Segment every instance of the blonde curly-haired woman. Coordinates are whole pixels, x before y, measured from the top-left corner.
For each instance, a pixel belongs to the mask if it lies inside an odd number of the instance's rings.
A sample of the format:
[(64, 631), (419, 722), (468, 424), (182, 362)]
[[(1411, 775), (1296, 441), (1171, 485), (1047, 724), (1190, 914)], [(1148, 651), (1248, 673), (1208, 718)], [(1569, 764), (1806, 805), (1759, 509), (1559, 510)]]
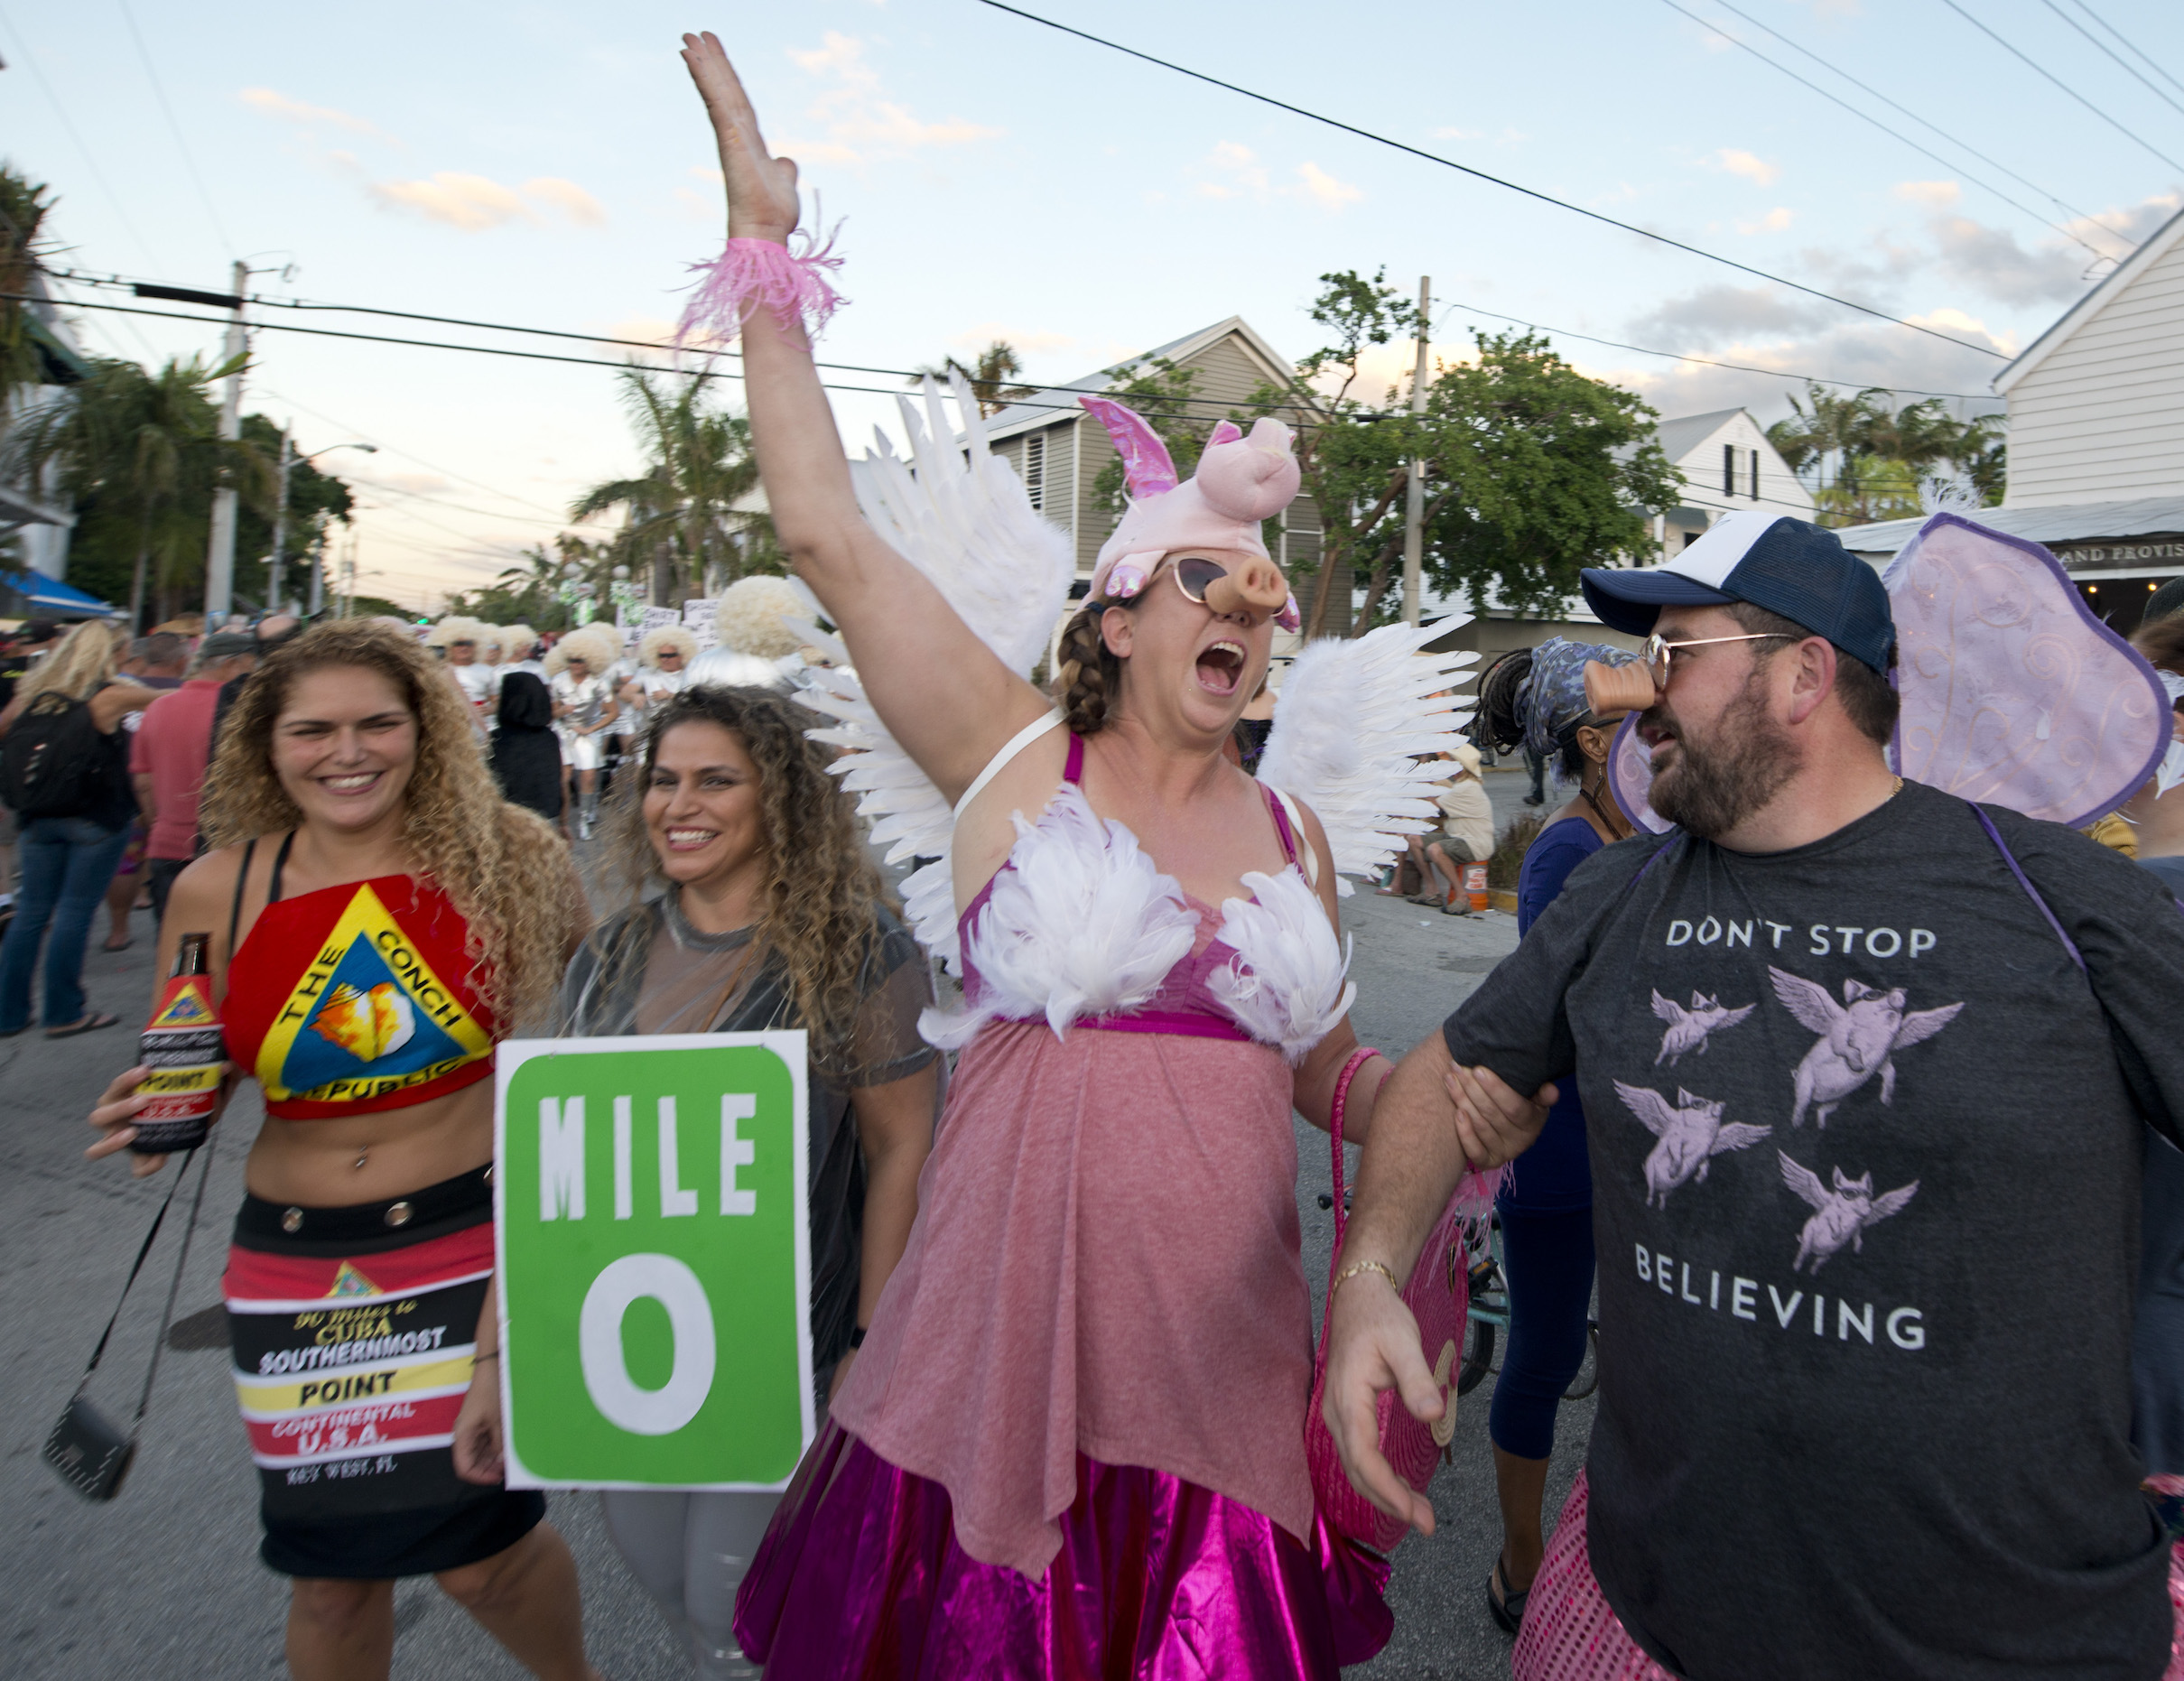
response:
[(58, 745), (71, 722), (61, 716), (79, 704), (85, 710), (80, 730), (89, 774), (75, 779), (79, 796), (64, 810), (19, 814), (19, 884), (14, 914), (0, 948), (0, 1038), (18, 1035), (29, 1025), (33, 976), (45, 943), (44, 1021), (47, 1037), (60, 1038), (114, 1026), (116, 1017), (89, 1009), (81, 984), (82, 963), (93, 917), (125, 848), (137, 807), (127, 770), (128, 740), (121, 720), (156, 699), (153, 691), (116, 676), (116, 641), (103, 623), (87, 622), (75, 627), (22, 682), (0, 720), (0, 737), (16, 729), (46, 730)]
[[(306, 1680), (387, 1674), (393, 1644), (393, 1580), (427, 1573), (538, 1676), (588, 1678), (573, 1562), (535, 1495), (501, 1489), (490, 1184), (494, 1043), (549, 1013), (561, 971), (589, 920), (566, 851), (548, 825), (496, 794), (460, 691), (402, 627), (353, 619), (316, 627), (271, 655), (245, 688), (221, 736), (201, 814), (214, 849), (175, 880), (161, 936), (163, 972), (185, 933), (204, 932), (233, 1074), (260, 1082), (267, 1117), (252, 1147), (225, 1283), (239, 1397), (260, 1473), (265, 1563), (293, 1579), (286, 1642), (291, 1671)], [(132, 1140), (143, 1066), (120, 1073), (91, 1114), (104, 1156)], [(367, 1357), (379, 1383), (329, 1414), (322, 1391), (349, 1362)], [(156, 1172), (163, 1157), (135, 1156), (136, 1173)], [(307, 1319), (293, 1310), (301, 1298), (327, 1304)]]

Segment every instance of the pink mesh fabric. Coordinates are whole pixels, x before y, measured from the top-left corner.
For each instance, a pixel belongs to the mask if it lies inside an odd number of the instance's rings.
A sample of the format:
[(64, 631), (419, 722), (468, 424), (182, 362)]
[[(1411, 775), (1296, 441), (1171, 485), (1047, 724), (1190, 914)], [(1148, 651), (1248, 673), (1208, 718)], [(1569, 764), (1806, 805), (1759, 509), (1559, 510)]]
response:
[(1590, 1566), (1585, 1542), (1590, 1485), (1581, 1470), (1546, 1551), (1542, 1567), (1531, 1588), (1512, 1660), (1512, 1681), (1675, 1681), (1632, 1641), (1603, 1594)]
[[(1634, 1643), (1606, 1601), (1590, 1567), (1586, 1541), (1589, 1484), (1581, 1470), (1547, 1548), (1542, 1567), (1531, 1588), (1512, 1660), (1512, 1681), (1675, 1681)], [(2174, 1616), (2171, 1657), (2162, 1681), (2184, 1681), (2184, 1542), (2172, 1547), (2168, 1586)]]
[(2163, 1681), (2184, 1681), (2184, 1541), (2172, 1546), (2169, 1583), (2169, 1587), (2174, 1618), (2170, 1662), (2164, 1673)]

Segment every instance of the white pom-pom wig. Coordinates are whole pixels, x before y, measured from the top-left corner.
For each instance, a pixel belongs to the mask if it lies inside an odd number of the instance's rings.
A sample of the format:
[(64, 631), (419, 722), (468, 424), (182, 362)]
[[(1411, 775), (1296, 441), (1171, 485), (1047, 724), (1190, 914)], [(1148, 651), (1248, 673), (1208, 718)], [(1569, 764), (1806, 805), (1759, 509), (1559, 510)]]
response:
[(719, 645), (703, 652), (689, 664), (688, 677), (689, 686), (742, 686), (766, 688), (780, 692), (789, 692), (793, 685), (775, 662)]
[(620, 654), (619, 636), (612, 627), (595, 623), (565, 634), (555, 645), (544, 664), (548, 677), (562, 673), (572, 655), (580, 655), (586, 659), (590, 675), (603, 676)]
[(681, 651), (686, 670), (699, 652), (697, 639), (692, 632), (679, 626), (662, 626), (646, 634), (638, 643), (637, 652), (639, 664), (648, 669), (657, 669), (661, 649), (672, 646)]
[(423, 638), (423, 645), (429, 647), (444, 647), (457, 641), (467, 641), (480, 645), (494, 638), (493, 628), (472, 618), (450, 614), (435, 623)]
[(496, 627), (494, 634), (503, 651), (504, 659), (511, 663), (522, 661), (528, 656), (540, 639), (537, 632), (526, 624), (519, 623), (512, 626)]
[(809, 612), (808, 604), (786, 580), (767, 575), (751, 575), (731, 584), (718, 599), (716, 623), (720, 645), (738, 653), (755, 655), (770, 661), (797, 653), (802, 640), (783, 623), (785, 616), (802, 618)]

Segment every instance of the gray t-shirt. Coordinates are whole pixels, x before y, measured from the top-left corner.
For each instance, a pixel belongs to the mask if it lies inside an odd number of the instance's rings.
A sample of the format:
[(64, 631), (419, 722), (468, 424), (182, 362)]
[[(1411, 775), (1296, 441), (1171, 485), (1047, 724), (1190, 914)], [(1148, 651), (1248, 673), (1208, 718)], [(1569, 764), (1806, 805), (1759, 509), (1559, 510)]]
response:
[(1815, 843), (1771, 855), (1740, 854), (1689, 837), (1640, 838), (1598, 852), (1444, 1028), (1452, 1054), (1528, 1091), (1581, 1069), (1600, 1261), (1600, 1404), (1589, 1453), (1591, 1562), (1612, 1607), (1656, 1660), (1698, 1681), (1912, 1677), (2154, 1681), (2170, 1654), (2166, 1555), (2129, 1438), (2143, 1116), (2174, 1138), (2184, 1107), (2184, 921), (2156, 878), (2079, 834), (1992, 808), (1993, 823), (2087, 961), (2093, 989), (1966, 803), (1912, 783), (1874, 812)]
[[(866, 1169), (852, 1109), (855, 1091), (906, 1078), (933, 1063), (939, 1054), (917, 1035), (918, 1015), (932, 1000), (929, 971), (916, 943), (894, 916), (878, 907), (860, 984), (862, 998), (850, 1042), (824, 1064), (815, 1055), (809, 1072), (808, 1156), (812, 1239), (812, 1327), (815, 1370), (822, 1377), (848, 1349), (859, 1300)], [(559, 1032), (563, 1037), (788, 1029), (803, 1026), (782, 963), (771, 956), (750, 964), (753, 928), (711, 935), (696, 930), (680, 912), (678, 896), (671, 892), (597, 925), (570, 964), (562, 989)]]

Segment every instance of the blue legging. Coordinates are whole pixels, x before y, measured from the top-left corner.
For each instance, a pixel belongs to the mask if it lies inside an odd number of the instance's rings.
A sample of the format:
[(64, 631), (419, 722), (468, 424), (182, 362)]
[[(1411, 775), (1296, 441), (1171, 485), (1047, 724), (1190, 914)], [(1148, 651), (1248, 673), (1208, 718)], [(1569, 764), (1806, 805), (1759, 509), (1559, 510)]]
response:
[(1501, 1209), (1510, 1318), (1508, 1345), (1490, 1408), (1490, 1437), (1497, 1447), (1516, 1457), (1544, 1460), (1551, 1455), (1558, 1403), (1584, 1363), (1594, 1267), (1593, 1216), (1590, 1207), (1530, 1212), (1504, 1203)]

